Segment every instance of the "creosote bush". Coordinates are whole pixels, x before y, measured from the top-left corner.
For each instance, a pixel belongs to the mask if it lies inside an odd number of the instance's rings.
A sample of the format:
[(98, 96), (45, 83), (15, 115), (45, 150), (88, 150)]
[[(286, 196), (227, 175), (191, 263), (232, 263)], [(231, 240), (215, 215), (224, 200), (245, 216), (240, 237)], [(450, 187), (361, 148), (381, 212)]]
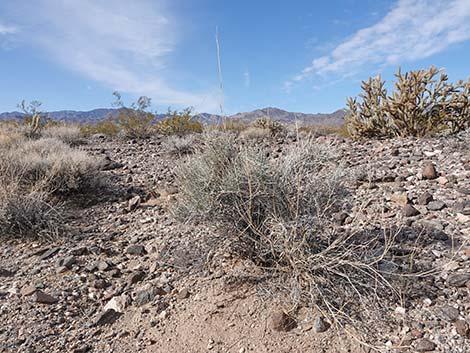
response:
[[(266, 150), (240, 146), (233, 135), (220, 134), (204, 136), (201, 150), (190, 156), (180, 165), (177, 175), (181, 190), (178, 202), (173, 211), (176, 216), (187, 221), (193, 220), (211, 222), (221, 227), (221, 233), (235, 244), (241, 255), (245, 256), (280, 280), (287, 287), (295, 302), (316, 306), (331, 316), (331, 321), (344, 322), (350, 313), (344, 307), (345, 302), (355, 302), (357, 306), (384, 303), (393, 291), (378, 266), (388, 255), (389, 243), (378, 236), (371, 236), (358, 232), (339, 231), (334, 225), (334, 215), (349, 203), (345, 186), (347, 178), (344, 168), (337, 163), (338, 159), (333, 146), (329, 144), (317, 144), (310, 138), (300, 140), (285, 149), (280, 158), (270, 159)], [(363, 299), (372, 287), (381, 300), (377, 301)], [(361, 310), (357, 310), (356, 315), (365, 315)]]
[(151, 104), (151, 99), (145, 96), (140, 96), (136, 103), (132, 103), (130, 107), (125, 107), (121, 99), (121, 96), (117, 91), (112, 94), (115, 96), (116, 100), (113, 105), (120, 108), (117, 118), (117, 121), (121, 130), (126, 137), (133, 138), (149, 138), (153, 133), (153, 127), (155, 118), (155, 114), (147, 110)]
[(165, 119), (155, 124), (155, 129), (158, 133), (166, 135), (176, 135), (181, 136), (196, 133), (203, 133), (203, 126), (201, 122), (194, 120), (191, 113), (191, 109), (187, 108), (181, 112), (169, 110)]
[(427, 70), (421, 70), (411, 71), (403, 74), (400, 69), (396, 75), (395, 89), (390, 96), (385, 88), (385, 82), (378, 76), (362, 83), (363, 93), (357, 97), (348, 99), (349, 112), (346, 119), (349, 132), (354, 137), (378, 137), (409, 136), (422, 137), (444, 132), (449, 133), (456, 133), (470, 127), (470, 78), (465, 82), (449, 83), (447, 74), (432, 66)]
[(102, 134), (110, 137), (114, 137), (118, 136), (121, 130), (117, 122), (111, 117), (107, 117), (107, 118), (100, 120), (93, 124), (89, 124), (81, 126), (80, 129), (81, 134), (86, 137), (89, 137), (95, 134)]

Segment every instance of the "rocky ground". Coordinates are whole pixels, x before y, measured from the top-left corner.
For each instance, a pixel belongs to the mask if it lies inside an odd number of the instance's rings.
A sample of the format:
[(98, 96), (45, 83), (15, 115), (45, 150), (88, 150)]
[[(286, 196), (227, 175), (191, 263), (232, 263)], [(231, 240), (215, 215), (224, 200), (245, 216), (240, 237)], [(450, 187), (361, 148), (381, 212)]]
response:
[[(375, 348), (359, 344), (353, 329), (332, 327), (316, 312), (301, 308), (291, 317), (281, 312), (287, 308), (280, 297), (267, 292), (261, 284), (263, 274), (248, 261), (236, 258), (227, 250), (217, 230), (201, 224), (181, 224), (170, 215), (169, 207), (178, 195), (178, 187), (174, 174), (175, 161), (182, 158), (168, 153), (162, 138), (155, 137), (151, 141), (94, 139), (84, 148), (107, 161), (105, 168), (112, 187), (99, 195), (91, 195), (71, 202), (66, 235), (52, 242), (24, 241), (2, 237), (0, 250), (0, 352), (299, 352), (372, 352)], [(339, 226), (346, 228), (359, 223), (365, 228), (385, 229), (412, 244), (421, 244), (415, 261), (424, 269), (422, 290), (390, 308), (388, 314), (396, 326), (387, 326), (377, 345), (379, 351), (427, 352), (470, 352), (470, 149), (470, 133), (457, 136), (423, 140), (407, 139), (359, 141), (355, 142), (329, 137), (318, 137), (318, 143), (331, 142), (338, 148), (345, 168), (355, 175), (349, 186), (353, 196), (353, 207), (337, 217)], [(262, 141), (275, 157), (290, 140)]]

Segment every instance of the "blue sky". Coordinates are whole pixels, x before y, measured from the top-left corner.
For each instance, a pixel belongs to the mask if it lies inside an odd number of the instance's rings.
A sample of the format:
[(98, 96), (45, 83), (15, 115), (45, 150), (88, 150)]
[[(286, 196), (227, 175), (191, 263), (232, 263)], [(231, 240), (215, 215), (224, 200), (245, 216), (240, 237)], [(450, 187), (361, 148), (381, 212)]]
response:
[(169, 107), (176, 108), (191, 106), (198, 112), (219, 112), (219, 98), (214, 28), (219, 27), (224, 93), (225, 111), (229, 114), (270, 106), (301, 112), (328, 112), (344, 107), (346, 97), (359, 93), (360, 81), (380, 72), (389, 81), (397, 68), (414, 69), (434, 65), (445, 68), (452, 80), (465, 79), (470, 73), (470, 0), (337, 0), (323, 1), (301, 0), (282, 1), (264, 0), (33, 0), (0, 0), (0, 111), (13, 111), (22, 99), (42, 101), (44, 110), (74, 109), (83, 110), (111, 106), (113, 90), (119, 90), (128, 103), (142, 94), (152, 98), (153, 108), (161, 112)]

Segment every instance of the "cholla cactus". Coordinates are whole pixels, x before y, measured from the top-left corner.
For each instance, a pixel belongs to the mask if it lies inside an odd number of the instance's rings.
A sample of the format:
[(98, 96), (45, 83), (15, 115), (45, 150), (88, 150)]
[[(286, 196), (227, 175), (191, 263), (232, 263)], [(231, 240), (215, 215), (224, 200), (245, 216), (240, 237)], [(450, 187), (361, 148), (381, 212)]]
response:
[(41, 130), (44, 124), (41, 120), (41, 115), (40, 106), (43, 104), (40, 102), (35, 100), (28, 103), (23, 99), (20, 104), (16, 105), (24, 112), (25, 116), (24, 120), (26, 124), (24, 127), (24, 133), (27, 137), (32, 138), (38, 138), (41, 134)]
[(260, 118), (256, 119), (253, 125), (255, 127), (264, 129), (269, 130), (271, 136), (277, 136), (284, 132), (284, 128), (282, 124), (267, 117), (262, 117), (264, 118)]
[(412, 136), (421, 137), (441, 132), (456, 133), (470, 126), (470, 79), (465, 82), (461, 81), (454, 84), (448, 82), (448, 76), (439, 69), (432, 66), (427, 70), (420, 70), (412, 71), (402, 74), (400, 68), (396, 76), (395, 89), (389, 97), (384, 87), (384, 82), (379, 77), (370, 79), (362, 84), (363, 94), (358, 95), (362, 100), (361, 104), (356, 99), (348, 98), (349, 113), (346, 119), (349, 131), (353, 137), (392, 136)]
[(421, 137), (438, 130), (442, 129), (446, 118), (445, 106), (449, 95), (453, 89), (452, 85), (447, 84), (448, 77), (443, 72), (437, 79), (436, 77), (442, 70), (432, 67), (427, 70), (418, 70), (409, 72), (402, 74), (400, 68), (396, 76), (397, 80), (395, 83), (396, 90), (392, 92), (392, 96), (385, 101), (384, 111), (392, 123), (392, 128), (397, 136), (414, 136)]
[(32, 117), (31, 119), (30, 128), (30, 132), (32, 136), (35, 136), (40, 134), (40, 117), (41, 119), (40, 113), (36, 112), (35, 112)]
[(346, 119), (347, 128), (350, 135), (354, 137), (359, 136), (363, 136), (368, 137), (389, 135), (387, 118), (384, 113), (383, 108), (384, 102), (387, 98), (387, 92), (384, 86), (385, 84), (380, 75), (371, 79), (370, 77), (368, 81), (363, 81), (361, 87), (364, 93), (357, 96), (363, 100), (359, 103), (357, 98), (348, 98), (347, 104), (349, 109)]

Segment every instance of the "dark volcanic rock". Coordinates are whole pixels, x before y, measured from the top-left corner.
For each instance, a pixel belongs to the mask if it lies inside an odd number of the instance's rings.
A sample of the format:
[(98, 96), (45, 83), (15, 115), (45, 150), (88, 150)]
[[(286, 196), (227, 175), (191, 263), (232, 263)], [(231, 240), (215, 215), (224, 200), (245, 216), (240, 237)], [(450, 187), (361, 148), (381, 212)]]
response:
[(126, 250), (127, 253), (133, 255), (141, 255), (145, 253), (145, 247), (142, 245), (130, 245)]
[(436, 344), (431, 341), (427, 339), (423, 338), (416, 341), (416, 343), (415, 348), (417, 352), (427, 352), (434, 351), (436, 348)]
[(291, 317), (282, 311), (280, 311), (272, 314), (271, 319), (271, 325), (273, 329), (273, 330), (281, 332), (286, 332), (291, 330), (297, 326), (296, 321)]
[(450, 285), (448, 286), (457, 287), (463, 287), (467, 284), (466, 283), (470, 281), (470, 273), (457, 273), (459, 274), (454, 274), (449, 276), (447, 280), (447, 283)]
[(15, 274), (14, 273), (4, 268), (0, 268), (0, 277), (11, 277)]
[(426, 205), (433, 200), (433, 195), (428, 192), (423, 192), (418, 198), (418, 204), (421, 205)]
[(446, 206), (444, 202), (440, 201), (430, 201), (427, 206), (428, 210), (434, 211), (438, 211), (444, 209)]
[(108, 309), (98, 315), (95, 320), (93, 324), (93, 326), (97, 326), (108, 325), (113, 323), (119, 319), (119, 318), (122, 314), (118, 312), (117, 312), (113, 309)]
[(403, 215), (406, 217), (413, 217), (419, 215), (420, 213), (417, 209), (410, 204), (405, 204), (407, 205), (403, 206)]
[(49, 304), (47, 305), (53, 304), (58, 302), (58, 299), (41, 291), (42, 290), (36, 290), (34, 293), (35, 302), (43, 304)]
[(422, 172), (423, 178), (428, 179), (436, 179), (438, 176), (438, 174), (436, 170), (434, 165), (431, 163), (427, 163), (424, 167)]
[(56, 254), (60, 249), (59, 247), (53, 247), (44, 252), (40, 257), (41, 260), (45, 260), (50, 258)]

